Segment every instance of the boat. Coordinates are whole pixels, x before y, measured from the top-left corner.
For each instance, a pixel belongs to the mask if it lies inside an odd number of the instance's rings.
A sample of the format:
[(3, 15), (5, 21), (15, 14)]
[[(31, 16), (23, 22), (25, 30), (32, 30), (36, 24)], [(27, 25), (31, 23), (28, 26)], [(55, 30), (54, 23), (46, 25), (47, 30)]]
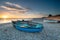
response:
[(45, 19), (44, 22), (51, 23), (58, 23), (58, 21), (57, 20)]
[(12, 21), (13, 26), (17, 29), (21, 31), (30, 32), (41, 32), (43, 29), (43, 24), (37, 23), (26, 21), (22, 20), (24, 21)]

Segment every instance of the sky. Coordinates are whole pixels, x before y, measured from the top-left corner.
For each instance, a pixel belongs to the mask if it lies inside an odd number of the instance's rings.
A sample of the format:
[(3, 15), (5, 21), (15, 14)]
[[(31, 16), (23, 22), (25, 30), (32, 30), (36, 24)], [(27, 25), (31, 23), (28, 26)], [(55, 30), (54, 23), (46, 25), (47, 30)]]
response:
[[(0, 0), (0, 17), (6, 16), (5, 17), (7, 16), (12, 17), (14, 17), (14, 15), (17, 19), (18, 17), (23, 18), (29, 18), (34, 17), (32, 18), (37, 18), (45, 16), (48, 16), (50, 14), (55, 15), (59, 15), (60, 13), (60, 0)], [(15, 15), (16, 15), (17, 16), (15, 16)]]

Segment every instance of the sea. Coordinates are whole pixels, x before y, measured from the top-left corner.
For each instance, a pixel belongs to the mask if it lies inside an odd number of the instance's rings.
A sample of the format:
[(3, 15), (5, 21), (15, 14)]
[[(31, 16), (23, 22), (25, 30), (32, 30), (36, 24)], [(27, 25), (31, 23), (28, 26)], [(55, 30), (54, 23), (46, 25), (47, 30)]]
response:
[(27, 20), (31, 21), (33, 19), (31, 18), (10, 18), (4, 19), (0, 18), (0, 24), (7, 23), (11, 23), (9, 22), (20, 20), (20, 21), (24, 20), (27, 21)]

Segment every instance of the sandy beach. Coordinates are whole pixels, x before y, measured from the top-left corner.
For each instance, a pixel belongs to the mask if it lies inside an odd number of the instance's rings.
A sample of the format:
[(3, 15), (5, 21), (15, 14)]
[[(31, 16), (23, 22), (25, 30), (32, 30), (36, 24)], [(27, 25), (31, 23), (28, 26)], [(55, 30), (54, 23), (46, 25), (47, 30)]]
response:
[(41, 31), (43, 32), (35, 33), (31, 33), (20, 31), (16, 29), (12, 26), (12, 23), (7, 23), (3, 24), (0, 24), (0, 40), (60, 40), (60, 23), (43, 23), (44, 27), (45, 28)]

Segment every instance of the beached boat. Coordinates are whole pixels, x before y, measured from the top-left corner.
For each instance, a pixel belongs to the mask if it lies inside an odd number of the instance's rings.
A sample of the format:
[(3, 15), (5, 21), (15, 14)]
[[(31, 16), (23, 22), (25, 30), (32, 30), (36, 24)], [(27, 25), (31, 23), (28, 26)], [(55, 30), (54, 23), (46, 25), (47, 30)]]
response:
[(19, 30), (21, 31), (30, 32), (41, 32), (43, 29), (43, 25), (39, 23), (37, 23), (26, 21), (12, 21), (14, 27)]
[(53, 23), (58, 23), (58, 21), (56, 20), (45, 19), (44, 22)]

